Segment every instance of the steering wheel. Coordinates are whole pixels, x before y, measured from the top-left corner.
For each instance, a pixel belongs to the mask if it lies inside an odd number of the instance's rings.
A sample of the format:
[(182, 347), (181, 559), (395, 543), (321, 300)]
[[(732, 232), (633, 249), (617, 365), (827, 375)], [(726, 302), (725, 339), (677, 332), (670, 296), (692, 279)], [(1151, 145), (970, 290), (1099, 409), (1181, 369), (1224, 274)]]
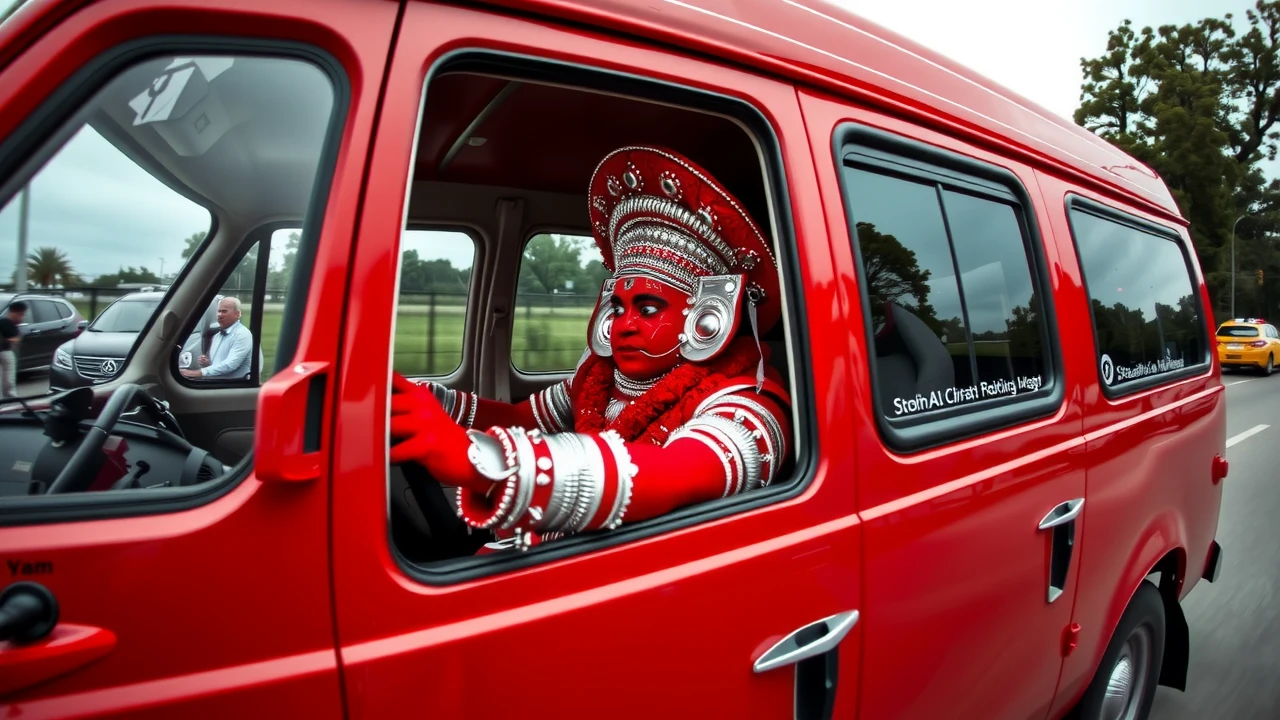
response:
[(128, 407), (132, 405), (138, 396), (148, 401), (161, 413), (169, 415), (162, 404), (158, 401), (142, 386), (130, 383), (121, 385), (112, 395), (94, 423), (82, 438), (78, 448), (50, 485), (47, 494), (53, 494), (73, 491), (76, 482), (93, 469), (93, 463), (98, 459), (112, 429)]

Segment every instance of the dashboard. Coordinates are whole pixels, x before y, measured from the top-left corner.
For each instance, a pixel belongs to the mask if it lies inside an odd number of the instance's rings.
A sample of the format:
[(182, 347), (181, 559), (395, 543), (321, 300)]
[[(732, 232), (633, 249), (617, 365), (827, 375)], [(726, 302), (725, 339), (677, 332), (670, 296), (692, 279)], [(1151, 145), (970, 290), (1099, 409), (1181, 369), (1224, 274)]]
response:
[(126, 385), (118, 387), (96, 418), (91, 418), (92, 388), (80, 388), (50, 397), (48, 410), (33, 410), (24, 404), (24, 411), (0, 414), (0, 497), (147, 489), (200, 485), (223, 475), (227, 468), (207, 451), (188, 442), (164, 403), (156, 400), (139, 385)]

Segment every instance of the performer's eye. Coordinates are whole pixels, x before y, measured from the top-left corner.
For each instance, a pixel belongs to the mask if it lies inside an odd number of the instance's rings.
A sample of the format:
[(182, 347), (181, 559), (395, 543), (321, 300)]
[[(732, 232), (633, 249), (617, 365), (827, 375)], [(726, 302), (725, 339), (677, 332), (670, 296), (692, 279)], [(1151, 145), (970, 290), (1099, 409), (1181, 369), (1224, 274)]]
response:
[(649, 316), (657, 313), (659, 309), (656, 305), (647, 304), (640, 306), (639, 311), (642, 316)]

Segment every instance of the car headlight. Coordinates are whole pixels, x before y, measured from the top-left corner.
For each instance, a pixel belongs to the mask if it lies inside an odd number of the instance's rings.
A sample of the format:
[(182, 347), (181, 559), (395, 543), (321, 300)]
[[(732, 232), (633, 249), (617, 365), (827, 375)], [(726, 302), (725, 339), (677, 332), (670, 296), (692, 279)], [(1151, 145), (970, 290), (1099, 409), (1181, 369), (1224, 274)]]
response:
[(64, 348), (60, 347), (55, 351), (54, 358), (54, 365), (59, 368), (69, 370), (73, 369), (71, 354)]

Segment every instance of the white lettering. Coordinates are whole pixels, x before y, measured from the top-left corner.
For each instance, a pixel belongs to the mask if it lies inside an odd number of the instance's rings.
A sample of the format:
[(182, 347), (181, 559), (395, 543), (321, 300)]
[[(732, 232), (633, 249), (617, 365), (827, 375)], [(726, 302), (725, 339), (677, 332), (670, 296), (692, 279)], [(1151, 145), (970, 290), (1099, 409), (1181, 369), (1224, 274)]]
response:
[(1022, 392), (1033, 392), (1043, 387), (1044, 379), (1038, 375), (1020, 376), (1014, 379), (1001, 379), (989, 381), (982, 381), (975, 385), (959, 387), (949, 387), (942, 390), (930, 391), (928, 395), (917, 393), (914, 397), (904, 398), (898, 397), (892, 399), (895, 416), (913, 414), (980, 401), (986, 399), (1015, 396)]

